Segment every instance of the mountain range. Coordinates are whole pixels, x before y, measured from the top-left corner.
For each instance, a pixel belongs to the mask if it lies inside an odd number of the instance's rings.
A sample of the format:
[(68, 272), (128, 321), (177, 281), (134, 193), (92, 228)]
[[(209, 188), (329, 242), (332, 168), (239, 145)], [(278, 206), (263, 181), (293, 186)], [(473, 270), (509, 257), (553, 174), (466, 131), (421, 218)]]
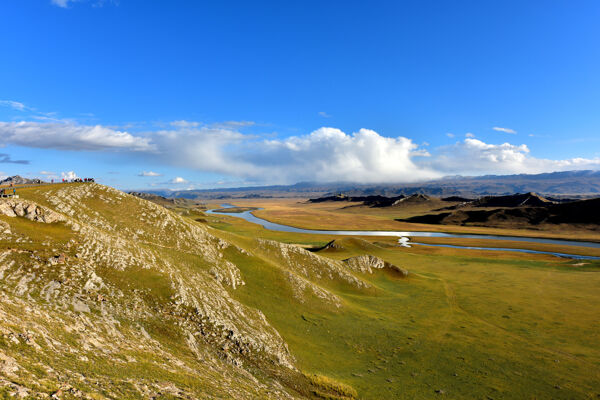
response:
[(146, 191), (164, 196), (197, 199), (250, 198), (273, 197), (314, 197), (329, 196), (343, 193), (348, 196), (368, 196), (377, 195), (390, 197), (417, 193), (441, 197), (458, 196), (470, 198), (482, 196), (534, 192), (547, 196), (572, 197), (593, 197), (600, 194), (600, 171), (582, 170), (538, 174), (492, 175), (468, 177), (455, 176), (424, 182), (408, 184), (365, 184), (346, 182), (328, 183), (303, 182), (292, 185), (278, 185), (196, 190), (148, 190)]

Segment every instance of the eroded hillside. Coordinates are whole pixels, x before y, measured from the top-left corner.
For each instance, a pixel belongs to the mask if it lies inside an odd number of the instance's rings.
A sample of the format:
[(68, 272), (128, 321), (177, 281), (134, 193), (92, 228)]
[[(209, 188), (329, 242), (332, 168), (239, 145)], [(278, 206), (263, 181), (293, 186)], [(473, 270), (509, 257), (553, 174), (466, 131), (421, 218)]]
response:
[(272, 260), (278, 260), (298, 298), (315, 297), (340, 308), (340, 300), (318, 282), (340, 278), (356, 288), (369, 286), (342, 263), (322, 258), (299, 248), (271, 242), (256, 242), (257, 256), (213, 235), (209, 228), (152, 203), (97, 184), (71, 184), (22, 190), (20, 199), (0, 199), (0, 387), (4, 394), (39, 397), (128, 398), (299, 398), (321, 396), (349, 398), (354, 396), (352, 389), (302, 374), (284, 341), (262, 312), (235, 299), (232, 293), (246, 282), (232, 260), (257, 259), (268, 252)]

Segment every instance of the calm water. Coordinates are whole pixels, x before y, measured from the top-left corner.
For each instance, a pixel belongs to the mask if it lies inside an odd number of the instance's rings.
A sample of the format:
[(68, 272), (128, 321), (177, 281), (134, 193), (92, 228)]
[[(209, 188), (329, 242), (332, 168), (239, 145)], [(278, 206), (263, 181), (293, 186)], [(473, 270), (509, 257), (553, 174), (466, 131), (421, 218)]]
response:
[[(238, 213), (224, 213), (214, 210), (210, 210), (206, 212), (212, 214), (225, 215), (242, 218), (250, 222), (258, 224), (269, 230), (297, 233), (331, 235), (356, 236), (381, 236), (406, 238), (431, 237), (477, 239), (502, 240), (537, 243), (596, 248), (600, 248), (600, 243), (554, 239), (534, 238), (514, 236), (481, 235), (475, 234), (456, 234), (439, 232), (417, 231), (351, 231), (329, 230), (313, 230), (305, 229), (274, 223), (255, 216), (249, 211)], [(415, 242), (409, 243), (424, 246), (458, 248), (478, 250), (485, 250), (506, 251), (537, 254), (548, 254), (563, 257), (578, 259), (600, 259), (600, 257), (584, 256), (573, 254), (520, 249), (485, 247), (460, 246), (440, 244), (426, 244)], [(235, 206), (229, 204), (222, 204), (221, 208), (230, 208)], [(405, 239), (402, 241), (406, 243)]]

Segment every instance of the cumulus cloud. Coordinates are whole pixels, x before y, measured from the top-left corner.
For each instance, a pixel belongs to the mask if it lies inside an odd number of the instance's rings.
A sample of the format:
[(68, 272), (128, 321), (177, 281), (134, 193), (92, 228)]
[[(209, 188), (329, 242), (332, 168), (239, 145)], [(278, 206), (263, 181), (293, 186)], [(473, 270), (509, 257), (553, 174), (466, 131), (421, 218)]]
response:
[(12, 159), (9, 154), (1, 153), (0, 154), (0, 163), (4, 163), (21, 164), (28, 164), (31, 163), (27, 160), (12, 160)]
[(189, 182), (185, 179), (181, 177), (176, 177), (169, 181), (169, 183), (174, 184), (182, 184), (187, 183)]
[[(383, 183), (388, 182), (411, 182), (433, 179), (450, 174), (473, 174), (534, 173), (573, 169), (600, 169), (600, 159), (575, 158), (564, 160), (544, 159), (533, 157), (527, 145), (507, 143), (495, 144), (486, 143), (467, 132), (465, 139), (452, 145), (431, 149), (415, 143), (408, 137), (387, 137), (367, 128), (349, 134), (332, 127), (323, 127), (311, 133), (276, 139), (242, 133), (243, 121), (208, 125), (191, 121), (176, 121), (170, 124), (168, 129), (135, 134), (109, 127), (83, 125), (72, 122), (54, 122), (0, 122), (0, 145), (14, 145), (50, 149), (119, 152), (127, 156), (138, 155), (154, 165), (166, 165), (214, 173), (248, 182), (263, 183), (294, 183), (300, 181)], [(139, 177), (156, 177), (162, 175), (153, 171), (141, 171)], [(178, 185), (188, 182), (181, 177), (163, 183)], [(8, 155), (0, 154), (0, 162), (23, 162), (11, 160)]]
[(0, 122), (0, 145), (10, 144), (30, 147), (65, 150), (84, 150), (99, 151), (123, 149), (133, 151), (152, 151), (152, 146), (148, 138), (134, 136), (128, 132), (120, 131), (97, 125), (81, 125), (71, 122), (42, 122), (23, 121), (19, 122)]
[(327, 113), (323, 111), (320, 111), (318, 114), (322, 117), (326, 118), (330, 118), (332, 116)]
[(408, 138), (402, 137), (390, 138), (382, 136), (373, 130), (361, 129), (357, 133), (347, 134), (338, 129), (323, 127), (307, 135), (290, 137), (282, 140), (269, 140), (257, 143), (254, 151), (245, 157), (246, 161), (261, 167), (265, 176), (271, 176), (273, 180), (286, 182), (303, 180), (328, 181), (382, 182), (405, 182), (433, 178), (437, 173), (426, 168), (418, 168), (413, 158), (428, 155)]
[(428, 156), (427, 152), (407, 138), (402, 137), (390, 138), (382, 136), (372, 130), (362, 129), (352, 135), (335, 128), (321, 128), (307, 135), (294, 136), (279, 140), (261, 139), (243, 134), (235, 130), (204, 127), (199, 129), (183, 129), (171, 131), (161, 131), (152, 137), (163, 160), (177, 165), (265, 182), (286, 183), (304, 180), (317, 181), (393, 182), (414, 181), (438, 176), (437, 172), (424, 168), (420, 168), (412, 161), (416, 157)]
[(77, 174), (73, 171), (70, 171), (66, 172), (61, 172), (61, 178), (66, 180), (70, 180), (79, 178)]
[(218, 128), (204, 126), (197, 128), (193, 127), (159, 131), (149, 134), (156, 149), (156, 158), (161, 162), (177, 166), (194, 169), (218, 172), (235, 175), (247, 173), (252, 174), (253, 165), (246, 164), (238, 157), (232, 155), (236, 148), (251, 141), (250, 137), (232, 129)]
[(493, 127), (492, 129), (499, 132), (507, 133), (511, 134), (515, 134), (518, 132), (514, 130), (509, 128), (497, 127)]
[(142, 172), (138, 174), (138, 176), (145, 177), (159, 177), (163, 175), (161, 174), (156, 172), (150, 171), (142, 171)]
[(429, 166), (438, 171), (443, 171), (447, 173), (472, 174), (493, 174), (536, 173), (584, 169), (600, 169), (600, 158), (587, 159), (583, 158), (576, 158), (560, 160), (556, 160), (537, 158), (530, 155), (530, 150), (526, 144), (515, 145), (510, 143), (494, 144), (489, 144), (477, 139), (467, 138), (462, 142), (440, 148)]
[(467, 133), (466, 132), (465, 137), (470, 138), (474, 138), (475, 136), (474, 134), (469, 132), (470, 133)]

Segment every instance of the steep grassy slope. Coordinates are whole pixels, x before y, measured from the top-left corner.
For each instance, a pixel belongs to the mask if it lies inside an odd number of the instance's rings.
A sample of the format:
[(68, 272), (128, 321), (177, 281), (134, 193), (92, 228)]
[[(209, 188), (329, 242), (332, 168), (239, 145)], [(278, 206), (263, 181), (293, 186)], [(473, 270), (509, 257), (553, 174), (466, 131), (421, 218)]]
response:
[[(19, 200), (2, 200), (0, 255), (0, 322), (0, 382), (6, 393), (81, 395), (91, 398), (177, 397), (192, 398), (273, 398), (312, 397), (315, 393), (336, 396), (336, 388), (323, 387), (299, 371), (285, 343), (260, 310), (244, 305), (230, 295), (245, 281), (239, 270), (229, 259), (250, 264), (255, 258), (246, 251), (210, 234), (205, 227), (154, 204), (97, 184), (72, 184), (23, 189)], [(354, 282), (361, 282), (335, 262), (324, 262), (320, 266)], [(44, 217), (55, 222), (45, 224)]]
[[(10, 214), (9, 208), (22, 216), (0, 215), (0, 398), (18, 392), (38, 398), (54, 393), (61, 398), (232, 398), (427, 399), (438, 396), (453, 398), (593, 398), (598, 395), (600, 362), (598, 314), (600, 274), (599, 264), (581, 264), (552, 258), (500, 253), (488, 258), (485, 252), (466, 253), (452, 249), (398, 248), (387, 238), (336, 240), (336, 246), (324, 247), (331, 237), (271, 232), (234, 217), (207, 216), (181, 209), (185, 217), (151, 203), (97, 184), (74, 184), (22, 189), (19, 207), (0, 200), (0, 213)], [(316, 253), (293, 243), (323, 248)], [(383, 263), (364, 254), (380, 257)]]

